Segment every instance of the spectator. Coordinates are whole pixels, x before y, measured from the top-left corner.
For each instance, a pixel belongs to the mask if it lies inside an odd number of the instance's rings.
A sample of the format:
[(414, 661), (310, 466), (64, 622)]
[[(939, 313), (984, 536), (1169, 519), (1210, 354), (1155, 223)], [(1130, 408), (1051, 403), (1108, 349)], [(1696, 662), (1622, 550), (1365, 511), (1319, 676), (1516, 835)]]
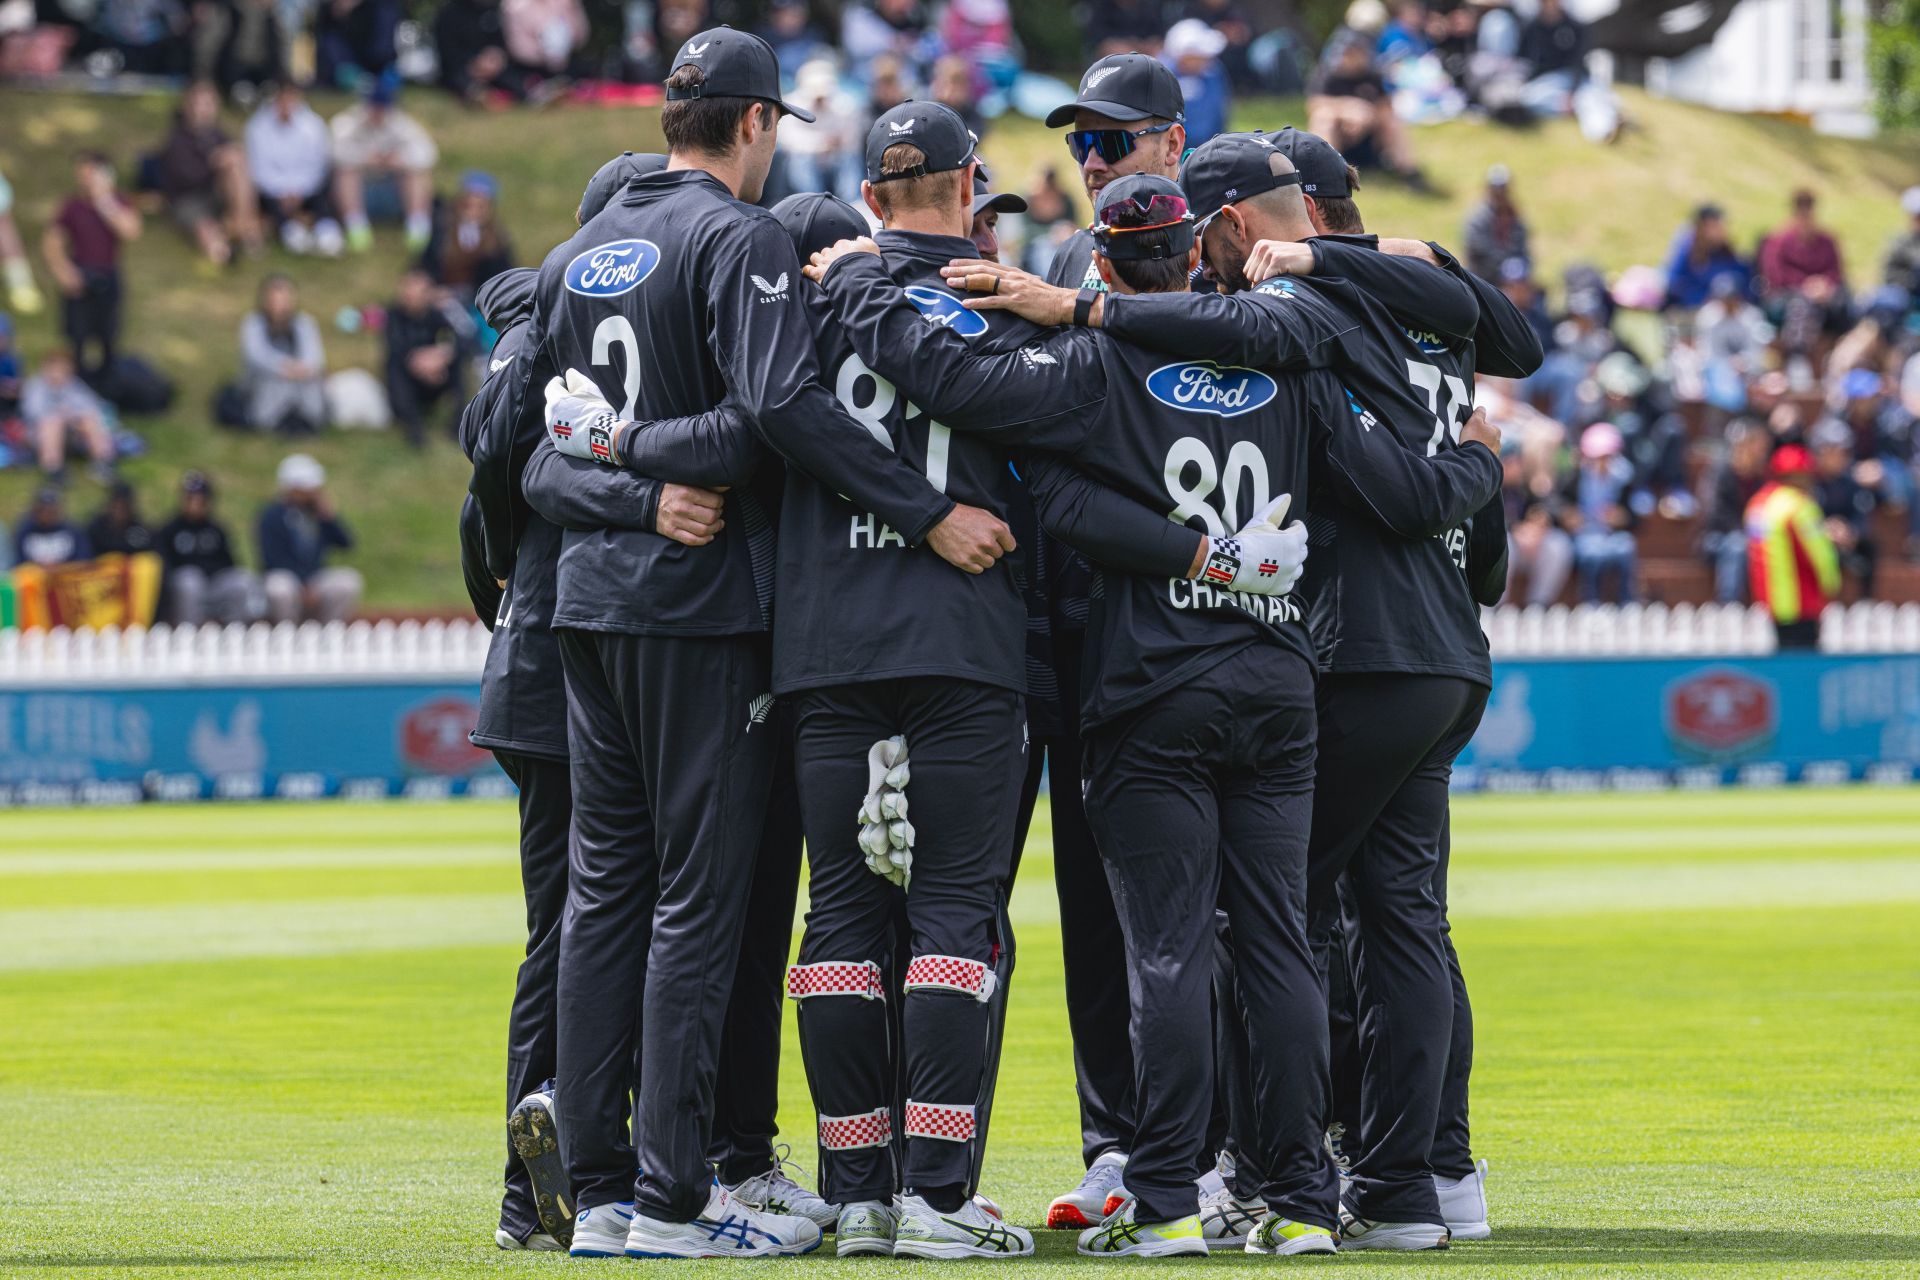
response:
[(1197, 148), (1227, 128), (1233, 88), (1220, 58), (1227, 45), (1227, 37), (1195, 17), (1176, 22), (1166, 33), (1161, 59), (1175, 72), (1184, 98), (1188, 146)]
[(14, 547), (15, 564), (51, 568), (88, 559), (92, 556), (84, 534), (65, 518), (62, 493), (58, 487), (49, 485), (37, 489), (32, 506), (16, 532)]
[(357, 253), (371, 248), (372, 236), (366, 200), (366, 174), (390, 174), (398, 184), (404, 214), (406, 245), (411, 252), (423, 250), (431, 234), (432, 170), (438, 159), (437, 145), (420, 123), (397, 106), (398, 77), (385, 75), (370, 80), (362, 100), (334, 117), (330, 125), (333, 142), (334, 198), (345, 227), (347, 246)]
[(1715, 277), (1708, 302), (1695, 314), (1694, 331), (1702, 363), (1703, 393), (1708, 403), (1727, 412), (1740, 412), (1746, 408), (1748, 385), (1761, 370), (1774, 332), (1761, 309), (1746, 298), (1739, 276), (1730, 273)]
[(497, 212), (498, 183), (491, 175), (473, 170), (463, 176), (459, 194), (442, 211), (420, 261), (434, 282), (446, 289), (469, 306), (481, 284), (513, 266), (512, 249)]
[(1715, 284), (1722, 279), (1731, 280), (1740, 294), (1747, 294), (1751, 290), (1752, 271), (1731, 247), (1721, 207), (1708, 203), (1699, 206), (1694, 212), (1691, 222), (1676, 232), (1665, 269), (1666, 287), (1664, 307), (1692, 310), (1702, 306), (1712, 297)]
[(1700, 548), (1713, 573), (1715, 598), (1719, 603), (1737, 603), (1745, 597), (1748, 553), (1745, 526), (1745, 510), (1766, 479), (1768, 462), (1773, 446), (1771, 436), (1760, 423), (1738, 419), (1727, 428), (1725, 453), (1709, 474), (1704, 498), (1705, 522)]
[(1072, 198), (1062, 185), (1056, 168), (1047, 165), (1042, 171), (1038, 185), (1027, 197), (1028, 208), (1025, 219), (1028, 235), (1023, 247), (1020, 266), (1031, 274), (1046, 276), (1061, 246), (1078, 229)]
[(0, 312), (0, 430), (19, 414), (22, 391), (22, 372), (18, 354), (14, 344), (14, 324), (10, 316)]
[(900, 60), (902, 66), (920, 71), (925, 60), (926, 18), (917, 0), (867, 0), (861, 3), (848, 3), (842, 13), (841, 48), (857, 75), (877, 58), (888, 55)]
[[(90, 150), (77, 153), (73, 166), (77, 187), (59, 209), (43, 236), (43, 253), (50, 271), (63, 294), (63, 330), (83, 374), (90, 378), (106, 372), (114, 362), (121, 323), (122, 286), (119, 260), (123, 243), (139, 237), (143, 223), (138, 211), (116, 192), (113, 169), (103, 154)], [(88, 346), (98, 349), (98, 361), (88, 363)]]
[(225, 24), (219, 33), (218, 51), (211, 69), (213, 77), (224, 93), (242, 92), (250, 95), (262, 87), (279, 83), (288, 77), (286, 50), (288, 41), (277, 0), (227, 0), (207, 10)]
[[(1394, 111), (1384, 79), (1372, 63), (1372, 38), (1351, 28), (1336, 33), (1329, 41), (1308, 92), (1308, 131), (1321, 136), (1358, 168), (1385, 167), (1418, 191), (1428, 188), (1414, 161), (1404, 127)], [(1371, 0), (1355, 0), (1355, 9), (1367, 4)]]
[(462, 398), (459, 385), (460, 369), (458, 332), (434, 292), (434, 285), (425, 272), (415, 267), (402, 275), (395, 301), (388, 307), (386, 323), (387, 358), (386, 385), (392, 413), (416, 448), (425, 445), (425, 416), (449, 393), (456, 403)]
[(1162, 34), (1166, 30), (1159, 0), (1092, 0), (1085, 9), (1084, 28), (1094, 61), (1112, 54), (1136, 51), (1157, 53)]
[(78, 376), (74, 359), (67, 351), (56, 351), (41, 360), (39, 372), (25, 382), (21, 395), (21, 412), (42, 472), (58, 482), (64, 478), (65, 459), (77, 445), (102, 473), (110, 472), (114, 459), (114, 441), (106, 423), (107, 413), (104, 403)]
[(1252, 20), (1238, 0), (1188, 0), (1181, 11), (1183, 17), (1201, 20), (1226, 38), (1227, 44), (1220, 58), (1234, 86), (1250, 90), (1263, 87), (1251, 64), (1250, 51), (1256, 29)]
[(102, 0), (94, 12), (92, 28), (101, 45), (118, 51), (124, 72), (141, 75), (175, 77), (185, 75), (190, 63), (189, 20), (186, 5), (180, 0)]
[(244, 129), (249, 176), (260, 195), (263, 211), (276, 227), (286, 250), (300, 256), (316, 250), (328, 257), (338, 256), (344, 246), (344, 235), (334, 213), (330, 195), (331, 137), (325, 121), (307, 104), (303, 89), (291, 80), (279, 83), (270, 101), (257, 109)]
[(1837, 550), (1842, 569), (1857, 576), (1863, 597), (1872, 597), (1879, 550), (1873, 536), (1873, 515), (1879, 503), (1877, 485), (1882, 475), (1881, 463), (1873, 458), (1856, 462), (1854, 434), (1845, 423), (1829, 419), (1816, 425), (1810, 436), (1815, 472), (1814, 496), (1825, 516), (1824, 529)]
[(1755, 602), (1765, 604), (1773, 616), (1780, 649), (1812, 649), (1818, 646), (1820, 613), (1837, 596), (1841, 584), (1838, 554), (1826, 530), (1823, 515), (1813, 495), (1815, 484), (1812, 461), (1805, 447), (1786, 444), (1775, 453), (1769, 468), (1770, 478), (1749, 503), (1745, 521), (1748, 540), (1750, 584)]
[(216, 623), (253, 622), (266, 615), (266, 601), (258, 577), (236, 563), (227, 530), (212, 516), (213, 488), (205, 474), (193, 469), (182, 476), (180, 506), (175, 516), (159, 529), (156, 540), (164, 568), (163, 591), (167, 615), (175, 625), (197, 626), (209, 620)]
[(133, 487), (125, 481), (116, 481), (109, 488), (104, 506), (88, 525), (86, 537), (91, 555), (122, 554), (127, 556), (154, 550), (154, 533), (138, 518)]
[[(536, 89), (542, 81), (562, 79), (573, 73), (576, 56), (585, 43), (589, 31), (586, 13), (579, 0), (502, 0), (501, 13), (507, 52), (516, 70)], [(552, 94), (549, 88), (542, 98)]]
[(951, 0), (941, 14), (938, 33), (939, 46), (949, 54), (960, 57), (968, 66), (974, 79), (972, 97), (981, 94), (999, 71), (1010, 75), (1018, 70), (1015, 35), (1008, 0)]
[(1547, 311), (1544, 293), (1534, 278), (1529, 260), (1517, 257), (1508, 259), (1499, 264), (1498, 274), (1491, 278), (1512, 303), (1520, 310), (1539, 341), (1543, 352), (1552, 351), (1554, 344), (1554, 324)]
[(964, 58), (947, 54), (934, 63), (930, 79), (930, 97), (952, 109), (978, 138), (984, 131), (985, 124), (976, 104), (973, 66)]
[(1610, 423), (1600, 422), (1587, 427), (1580, 440), (1581, 461), (1573, 480), (1569, 515), (1582, 603), (1601, 602), (1606, 578), (1613, 577), (1612, 603), (1628, 603), (1636, 599), (1636, 543), (1632, 532), (1633, 516), (1627, 500), (1633, 469), (1622, 456), (1624, 441), (1619, 430)]
[(248, 428), (258, 431), (300, 435), (313, 434), (326, 425), (328, 415), (324, 387), (326, 361), (320, 330), (313, 317), (298, 310), (298, 297), (292, 280), (275, 273), (262, 279), (255, 309), (243, 319), (240, 330), (241, 386)]
[(1621, 125), (1618, 105), (1610, 91), (1588, 79), (1586, 64), (1589, 42), (1587, 26), (1566, 12), (1560, 0), (1540, 0), (1536, 17), (1521, 26), (1517, 56), (1526, 65), (1528, 78), (1521, 92), (1521, 100), (1534, 114), (1542, 116), (1576, 115), (1584, 137), (1593, 142), (1612, 142), (1617, 138)]
[(759, 32), (774, 50), (781, 68), (803, 68), (817, 59), (834, 57), (835, 51), (811, 19), (807, 0), (771, 0), (766, 26)]
[(36, 315), (44, 306), (44, 300), (34, 279), (22, 240), (12, 214), (13, 191), (4, 174), (0, 174), (0, 268), (12, 310), (24, 315)]
[(909, 99), (908, 82), (905, 67), (900, 59), (890, 54), (884, 54), (872, 60), (868, 67), (868, 114), (875, 117)]
[(1906, 188), (1901, 198), (1901, 209), (1909, 220), (1906, 228), (1895, 236), (1889, 247), (1885, 260), (1884, 281), (1886, 285), (1905, 291), (1910, 299), (1920, 298), (1920, 185)]
[(434, 19), (434, 43), (438, 56), (438, 83), (449, 92), (472, 103), (483, 103), (490, 94), (499, 93), (515, 98), (524, 98), (524, 87), (518, 74), (510, 69), (501, 0), (446, 0)]
[(1519, 602), (1529, 606), (1546, 606), (1557, 602), (1564, 591), (1574, 565), (1573, 539), (1558, 521), (1559, 500), (1551, 470), (1532, 468), (1521, 444), (1503, 445), (1503, 475), (1502, 498), (1508, 531), (1510, 576), (1506, 602)]
[(311, 620), (325, 622), (346, 620), (355, 612), (363, 591), (363, 581), (357, 569), (326, 564), (329, 549), (349, 550), (354, 545), (350, 532), (335, 512), (333, 501), (325, 489), (325, 467), (307, 454), (293, 454), (282, 460), (277, 472), (278, 498), (261, 511), (258, 533), (268, 617), (272, 622)]
[(251, 255), (262, 250), (257, 198), (249, 177), (244, 152), (218, 125), (219, 97), (211, 82), (198, 81), (188, 87), (176, 116), (174, 126), (159, 156), (159, 184), (175, 224), (194, 241), (210, 262), (224, 267), (233, 257), (235, 240)]
[(1486, 198), (1469, 213), (1464, 234), (1468, 269), (1488, 281), (1499, 281), (1506, 264), (1516, 259), (1523, 264), (1530, 264), (1529, 230), (1512, 197), (1510, 169), (1504, 164), (1494, 164), (1486, 174)]
[(320, 0), (313, 24), (317, 78), (323, 85), (352, 91), (364, 80), (381, 78), (393, 67), (396, 59), (396, 31), (400, 17), (398, 0)]
[(836, 194), (859, 207), (859, 187), (862, 175), (861, 156), (865, 127), (857, 103), (841, 90), (838, 72), (831, 61), (822, 58), (802, 65), (797, 74), (794, 101), (817, 118), (811, 124), (791, 116), (782, 121), (778, 149), (785, 155), (787, 184), (795, 192), (823, 191)]
[(1770, 298), (1796, 292), (1823, 308), (1837, 301), (1844, 303), (1845, 275), (1839, 247), (1834, 237), (1816, 222), (1816, 194), (1804, 187), (1793, 194), (1790, 221), (1766, 238), (1761, 247), (1757, 267)]

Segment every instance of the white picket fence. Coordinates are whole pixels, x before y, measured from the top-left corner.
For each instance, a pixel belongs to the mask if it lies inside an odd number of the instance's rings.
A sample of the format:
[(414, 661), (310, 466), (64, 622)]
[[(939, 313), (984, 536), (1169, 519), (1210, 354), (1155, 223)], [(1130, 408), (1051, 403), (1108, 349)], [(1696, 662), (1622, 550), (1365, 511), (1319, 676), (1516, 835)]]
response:
[[(133, 628), (100, 630), (0, 631), (0, 686), (30, 684), (233, 684), (478, 678), (484, 663), (490, 633), (475, 622), (381, 622)], [(1657, 605), (1505, 607), (1486, 611), (1483, 618), (1495, 659), (1764, 655), (1775, 651), (1774, 628), (1763, 608), (1734, 605)], [(1830, 607), (1822, 619), (1822, 651), (1830, 653), (1920, 653), (1920, 604), (1865, 603)]]

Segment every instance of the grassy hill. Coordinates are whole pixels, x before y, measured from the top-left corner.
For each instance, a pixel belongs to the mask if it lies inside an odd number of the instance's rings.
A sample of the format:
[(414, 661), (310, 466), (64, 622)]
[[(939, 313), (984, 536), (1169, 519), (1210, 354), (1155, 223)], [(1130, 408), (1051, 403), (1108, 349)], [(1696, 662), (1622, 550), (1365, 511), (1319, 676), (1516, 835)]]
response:
[[(1855, 279), (1875, 279), (1882, 246), (1901, 223), (1897, 193), (1920, 178), (1920, 150), (1896, 140), (1867, 143), (1821, 138), (1792, 122), (1727, 115), (1629, 93), (1626, 107), (1636, 127), (1611, 149), (1590, 146), (1567, 121), (1520, 133), (1462, 122), (1418, 132), (1419, 157), (1444, 194), (1422, 199), (1384, 181), (1367, 187), (1361, 198), (1372, 230), (1454, 240), (1487, 166), (1502, 161), (1516, 171), (1516, 194), (1533, 225), (1536, 256), (1547, 274), (1584, 259), (1611, 269), (1662, 259), (1669, 237), (1693, 205), (1710, 198), (1726, 206), (1734, 233), (1746, 243), (1780, 220), (1789, 190), (1805, 184), (1821, 192), (1823, 216), (1841, 238)], [(335, 262), (270, 255), (222, 274), (203, 265), (164, 219), (156, 217), (128, 256), (127, 348), (152, 358), (181, 384), (181, 398), (170, 415), (136, 423), (153, 451), (127, 468), (152, 519), (171, 509), (173, 480), (185, 466), (202, 466), (224, 481), (223, 509), (236, 526), (249, 526), (286, 443), (216, 430), (207, 411), (213, 391), (235, 371), (236, 330), (264, 270), (286, 270), (300, 284), (304, 304), (324, 325), (331, 365), (378, 368), (377, 341), (335, 332), (330, 319), (340, 307), (385, 302), (403, 258), (397, 231), (384, 231), (374, 253)], [(658, 127), (651, 111), (566, 107), (502, 114), (471, 112), (437, 94), (420, 92), (407, 101), (441, 142), (443, 188), (469, 167), (490, 170), (503, 181), (503, 212), (522, 261), (531, 264), (568, 231), (580, 187), (599, 162), (622, 149), (657, 149)], [(358, 530), (372, 607), (451, 607), (463, 602), (451, 519), (465, 484), (464, 461), (450, 442), (416, 454), (390, 433), (337, 433), (303, 445), (329, 465), (341, 506)], [(138, 155), (159, 145), (172, 108), (171, 99), (0, 92), (0, 166), (15, 185), (17, 217), (32, 249), (68, 184), (66, 156), (79, 146), (104, 149), (127, 171)], [(1027, 120), (997, 125), (984, 148), (1005, 186), (1024, 190), (1043, 166), (1072, 167), (1057, 134)], [(1303, 119), (1298, 102), (1243, 103), (1236, 124), (1269, 128)], [(0, 519), (16, 519), (35, 480), (31, 471), (0, 472)], [(57, 321), (45, 315), (21, 324), (20, 344), (34, 358), (57, 341)], [(98, 502), (97, 487), (82, 479), (71, 490), (75, 511), (88, 513)], [(322, 115), (338, 109), (339, 99), (321, 100)]]

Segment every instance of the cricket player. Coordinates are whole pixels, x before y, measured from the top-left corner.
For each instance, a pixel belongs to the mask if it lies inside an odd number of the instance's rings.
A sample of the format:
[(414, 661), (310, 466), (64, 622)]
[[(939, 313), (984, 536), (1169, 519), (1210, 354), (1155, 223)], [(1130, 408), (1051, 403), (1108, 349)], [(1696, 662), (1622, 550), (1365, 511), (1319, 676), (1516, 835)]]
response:
[[(1062, 331), (1009, 355), (974, 354), (945, 330), (919, 325), (874, 260), (843, 245), (813, 260), (860, 354), (958, 429), (987, 420), (1021, 432), (1020, 416), (1046, 424), (1027, 435), (1040, 446), (1067, 450), (1099, 479), (1145, 489), (1173, 521), (1205, 523), (1206, 582), (1189, 584), (1183, 575), (1121, 578), (1096, 595), (1098, 630), (1082, 708), (1090, 749), (1085, 775), (1091, 816), (1127, 936), (1141, 1118), (1127, 1175), (1132, 1207), (1082, 1236), (1082, 1252), (1108, 1254), (1204, 1253), (1195, 1186), (1211, 1094), (1210, 1003), (1213, 901), (1221, 899), (1263, 951), (1262, 1003), (1247, 1016), (1265, 1021), (1263, 1080), (1274, 1083), (1261, 1117), (1279, 1127), (1263, 1135), (1289, 1165), (1269, 1188), (1275, 1207), (1257, 1252), (1332, 1250), (1335, 1188), (1320, 1142), (1325, 1112), (1293, 1108), (1293, 1094), (1325, 1076), (1325, 1040), (1309, 1031), (1324, 1008), (1305, 942), (1305, 814), (1244, 813), (1237, 837), (1227, 809), (1191, 812), (1194, 789), (1217, 790), (1256, 760), (1273, 764), (1272, 792), (1252, 807), (1303, 803), (1311, 789), (1311, 716), (1300, 760), (1275, 741), (1209, 743), (1241, 761), (1191, 755), (1204, 736), (1179, 738), (1150, 760), (1132, 758), (1152, 736), (1131, 713), (1172, 690), (1205, 688), (1204, 670), (1250, 644), (1245, 627), (1214, 628), (1254, 618), (1253, 637), (1292, 634), (1300, 697), (1311, 697), (1299, 603), (1260, 600), (1262, 578), (1283, 575), (1285, 557), (1245, 554), (1265, 537), (1229, 507), (1245, 496), (1266, 507), (1272, 466), (1303, 495), (1310, 457), (1351, 493), (1415, 535), (1448, 527), (1480, 502), (1491, 457), (1454, 453), (1430, 461), (1355, 423), (1351, 398), (1328, 376), (1274, 378), (1252, 369), (1180, 363), (1080, 330)], [(1117, 291), (1183, 289), (1196, 252), (1185, 196), (1168, 180), (1138, 175), (1103, 191), (1096, 266)], [(1356, 327), (1306, 291), (1291, 318), (1303, 346), (1336, 346)], [(1184, 853), (1192, 883), (1158, 884), (1172, 853)], [(1059, 507), (1041, 496), (1041, 515), (1071, 542)], [(1224, 848), (1230, 887), (1218, 892), (1215, 854)], [(1286, 690), (1290, 683), (1269, 672), (1245, 685)], [(1272, 892), (1244, 893), (1246, 875)], [(1190, 820), (1175, 834), (1174, 809)], [(1057, 470), (1030, 458), (1042, 477)]]

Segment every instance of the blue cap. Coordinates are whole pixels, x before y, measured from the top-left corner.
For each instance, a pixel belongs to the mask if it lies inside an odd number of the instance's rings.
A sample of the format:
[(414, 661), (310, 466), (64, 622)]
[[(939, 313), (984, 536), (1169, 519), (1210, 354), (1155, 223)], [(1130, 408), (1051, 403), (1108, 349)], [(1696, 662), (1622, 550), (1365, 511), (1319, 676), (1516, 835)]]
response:
[(462, 175), (461, 182), (461, 191), (483, 194), (490, 199), (497, 199), (499, 192), (499, 183), (492, 175), (484, 171), (471, 170)]
[(389, 68), (377, 76), (369, 78), (365, 85), (364, 94), (366, 101), (373, 105), (390, 106), (394, 104), (399, 94), (400, 82), (398, 72), (393, 68)]
[(1843, 395), (1848, 399), (1868, 399), (1879, 395), (1882, 389), (1882, 377), (1871, 369), (1853, 369), (1846, 374), (1842, 384)]

